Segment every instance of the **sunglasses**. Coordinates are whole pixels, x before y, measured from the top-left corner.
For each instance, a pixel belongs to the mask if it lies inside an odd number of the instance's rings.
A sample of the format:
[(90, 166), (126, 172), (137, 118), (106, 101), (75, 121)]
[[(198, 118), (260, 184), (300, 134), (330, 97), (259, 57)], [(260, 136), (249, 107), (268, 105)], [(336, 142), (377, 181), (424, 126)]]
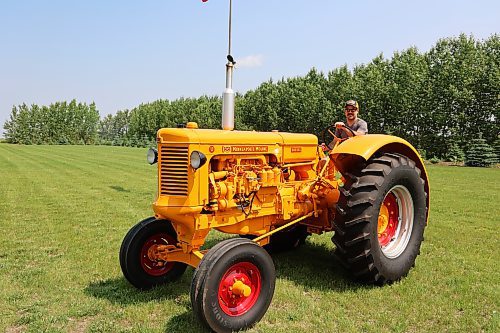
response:
[(354, 112), (359, 111), (355, 108), (345, 108), (345, 111), (348, 112)]

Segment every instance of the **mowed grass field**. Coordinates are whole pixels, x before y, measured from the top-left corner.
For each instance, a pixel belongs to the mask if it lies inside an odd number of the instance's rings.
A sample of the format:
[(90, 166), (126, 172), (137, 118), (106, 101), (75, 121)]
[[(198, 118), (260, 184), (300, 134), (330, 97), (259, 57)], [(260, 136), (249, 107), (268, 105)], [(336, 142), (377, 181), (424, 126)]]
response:
[[(146, 149), (97, 146), (20, 146), (0, 144), (0, 332), (205, 332), (192, 315), (189, 292), (193, 269), (188, 269), (181, 281), (146, 292), (137, 291), (126, 282), (119, 267), (118, 254), (122, 239), (132, 225), (153, 213), (150, 207), (156, 192), (156, 166), (149, 166), (145, 161)], [(429, 166), (431, 185), (431, 214), (420, 256), (415, 267), (405, 279), (392, 285), (383, 287), (367, 286), (353, 282), (332, 256), (331, 234), (309, 237), (305, 246), (296, 251), (273, 256), (278, 276), (274, 298), (266, 315), (250, 332), (500, 332), (500, 169)], [(227, 235), (211, 232), (209, 243), (213, 244)]]

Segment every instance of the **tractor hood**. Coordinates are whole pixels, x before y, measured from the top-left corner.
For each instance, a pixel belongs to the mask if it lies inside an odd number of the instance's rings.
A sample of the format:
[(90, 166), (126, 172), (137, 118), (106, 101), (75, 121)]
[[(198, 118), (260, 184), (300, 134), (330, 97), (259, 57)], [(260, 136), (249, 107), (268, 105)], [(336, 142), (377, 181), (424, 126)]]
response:
[(237, 144), (246, 144), (250, 145), (261, 144), (296, 144), (317, 145), (318, 141), (317, 137), (311, 134), (289, 133), (276, 131), (270, 132), (244, 131), (234, 131), (207, 129), (171, 128), (162, 128), (157, 133), (157, 137), (160, 142), (193, 143), (213, 144), (215, 145), (232, 143)]
[(234, 131), (207, 129), (176, 128), (162, 128), (157, 133), (157, 138), (158, 144), (172, 144), (199, 145), (199, 149), (210, 155), (227, 154), (245, 154), (254, 153), (271, 154), (276, 156), (278, 161), (283, 163), (307, 161), (313, 160), (317, 156), (318, 148), (318, 140), (316, 136), (311, 134), (289, 133), (276, 131), (268, 132), (246, 131)]

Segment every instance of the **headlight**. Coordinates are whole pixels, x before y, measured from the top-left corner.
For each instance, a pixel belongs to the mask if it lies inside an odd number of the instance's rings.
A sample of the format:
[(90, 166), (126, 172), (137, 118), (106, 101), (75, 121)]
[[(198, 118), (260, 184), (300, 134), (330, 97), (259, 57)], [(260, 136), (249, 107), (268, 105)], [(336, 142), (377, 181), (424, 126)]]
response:
[(158, 157), (158, 153), (156, 149), (154, 148), (150, 148), (147, 153), (147, 159), (148, 163), (152, 165), (153, 164), (157, 163)]
[(193, 151), (190, 156), (190, 164), (195, 170), (199, 168), (205, 164), (207, 159), (206, 160), (206, 156), (202, 153), (197, 151)]

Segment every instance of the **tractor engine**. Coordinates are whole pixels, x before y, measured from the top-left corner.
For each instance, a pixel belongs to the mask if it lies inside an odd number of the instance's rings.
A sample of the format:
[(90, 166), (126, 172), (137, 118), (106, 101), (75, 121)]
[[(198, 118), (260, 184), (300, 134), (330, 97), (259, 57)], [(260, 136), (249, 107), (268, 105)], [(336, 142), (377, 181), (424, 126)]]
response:
[(283, 168), (274, 163), (270, 164), (265, 155), (229, 155), (225, 156), (217, 156), (212, 159), (212, 171), (209, 175), (210, 186), (208, 211), (220, 212), (231, 210), (237, 214), (241, 211), (247, 218), (251, 214), (266, 208), (273, 207), (268, 213), (280, 215), (280, 219), (285, 220), (304, 215), (313, 210), (312, 202), (306, 197), (299, 197), (298, 193), (302, 185), (301, 178), (309, 179), (307, 171), (303, 170), (303, 176), (291, 168)]

